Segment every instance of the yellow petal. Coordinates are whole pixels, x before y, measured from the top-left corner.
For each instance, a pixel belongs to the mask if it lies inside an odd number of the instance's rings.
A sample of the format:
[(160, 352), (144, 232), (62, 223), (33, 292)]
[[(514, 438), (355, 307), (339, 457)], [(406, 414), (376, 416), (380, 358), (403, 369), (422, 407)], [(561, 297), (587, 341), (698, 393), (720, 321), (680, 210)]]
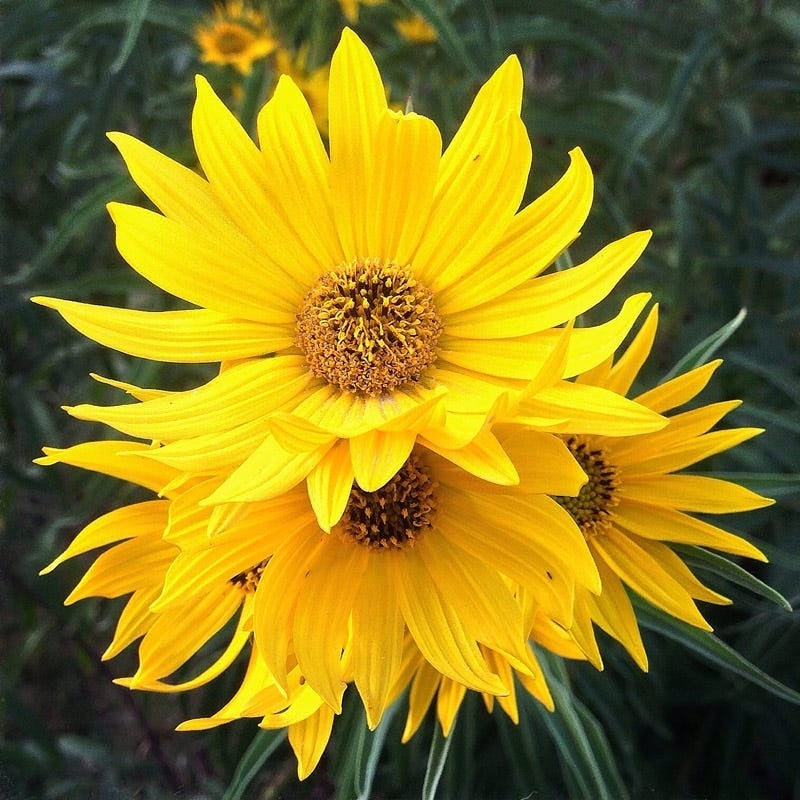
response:
[(350, 455), (356, 483), (365, 491), (373, 492), (386, 484), (401, 468), (410, 454), (417, 438), (417, 432), (413, 431), (394, 432), (372, 431), (350, 439)]
[(445, 737), (449, 736), (453, 726), (457, 712), (466, 694), (467, 687), (459, 683), (446, 679), (442, 681), (437, 698), (437, 717), (442, 727), (442, 732)]
[(393, 560), (398, 598), (403, 615), (410, 632), (423, 655), (437, 670), (471, 688), (495, 694), (503, 693), (505, 689), (499, 679), (490, 672), (475, 641), (464, 628), (458, 614), (436, 584), (416, 551), (424, 544), (424, 539), (413, 550), (401, 553)]
[(640, 537), (671, 542), (689, 544), (712, 548), (726, 552), (763, 561), (767, 560), (766, 556), (756, 547), (741, 537), (727, 532), (720, 528), (670, 508), (646, 504), (640, 505), (624, 501), (614, 508), (615, 523)]
[(598, 556), (596, 560), (602, 583), (602, 590), (599, 596), (584, 593), (583, 598), (589, 608), (592, 620), (623, 645), (639, 667), (646, 672), (648, 668), (648, 660), (635, 614), (629, 598), (619, 578), (602, 557)]
[(178, 608), (159, 615), (142, 641), (139, 648), (140, 666), (130, 685), (134, 688), (138, 680), (146, 681), (166, 677), (197, 653), (200, 648), (231, 619), (243, 601), (243, 592), (230, 584), (222, 584), (211, 591), (192, 598), (190, 603), (184, 603)]
[(488, 129), (458, 170), (444, 181), (441, 176), (425, 234), (413, 258), (414, 273), (422, 283), (436, 293), (457, 282), (468, 279), (468, 275), (491, 251), (511, 222), (524, 193), (531, 161), (531, 149), (525, 126), (517, 115), (509, 115)]
[(309, 499), (319, 525), (325, 532), (330, 532), (332, 527), (339, 521), (345, 509), (351, 493), (354, 477), (348, 441), (338, 441), (311, 471), (307, 479), (307, 488)]
[(593, 192), (593, 177), (588, 163), (580, 148), (570, 151), (570, 165), (564, 176), (550, 189), (517, 214), (490, 254), (469, 276), (469, 280), (449, 287), (436, 294), (437, 309), (441, 315), (449, 315), (486, 302), (519, 286), (548, 267), (578, 235), (591, 207)]
[(652, 555), (641, 548), (630, 538), (612, 528), (593, 539), (593, 550), (601, 556), (622, 581), (649, 602), (673, 616), (708, 631), (712, 629), (701, 615), (689, 594), (664, 568)]
[(108, 133), (108, 138), (115, 144), (123, 158), (133, 179), (164, 215), (191, 228), (206, 231), (210, 229), (223, 230), (230, 223), (208, 182), (195, 172), (131, 136), (124, 133)]
[[(261, 272), (271, 272), (277, 282), (305, 284), (319, 269), (316, 257), (305, 247), (303, 238), (294, 228), (297, 222), (286, 218), (287, 211), (279, 199), (281, 188), (274, 181), (277, 176), (267, 173), (261, 153), (237, 120), (216, 95), (203, 76), (196, 76), (197, 98), (192, 118), (192, 129), (195, 146), (200, 163), (220, 204), (237, 227), (255, 246), (260, 256)], [(295, 297), (295, 305), (300, 301), (304, 291)]]
[(639, 395), (634, 399), (653, 410), (663, 413), (679, 406), (691, 400), (704, 389), (713, 374), (723, 361), (715, 360), (670, 380)]
[(160, 592), (160, 586), (156, 585), (135, 591), (128, 600), (120, 615), (112, 642), (100, 657), (104, 660), (112, 658), (123, 650), (131, 643), (145, 634), (150, 627), (155, 617), (149, 610), (150, 605)]
[(408, 701), (409, 707), (405, 726), (402, 736), (402, 742), (406, 743), (411, 739), (420, 726), (441, 683), (446, 679), (429, 663), (423, 659), (414, 676), (411, 685)]
[(104, 440), (106, 441), (86, 442), (64, 449), (43, 447), (44, 456), (36, 459), (36, 463), (44, 465), (63, 463), (102, 473), (140, 485), (158, 493), (177, 476), (177, 471), (171, 467), (156, 464), (141, 456), (151, 451), (151, 445), (136, 442)]
[(287, 348), (294, 343), (291, 328), (233, 319), (213, 311), (203, 309), (184, 311), (150, 312), (108, 307), (35, 296), (32, 301), (54, 309), (71, 325), (84, 335), (106, 346), (131, 355), (162, 361), (192, 363), (221, 361), (251, 357)]
[(520, 116), (523, 87), (523, 79), (521, 66), (517, 57), (512, 55), (508, 57), (479, 90), (464, 120), (451, 141), (442, 159), (439, 181), (442, 185), (450, 184), (479, 147), (490, 129), (499, 121), (510, 115)]
[(134, 539), (128, 540), (116, 545), (98, 557), (65, 601), (66, 606), (89, 596), (115, 597), (160, 583), (178, 552), (176, 548), (162, 541), (161, 536), (157, 533), (141, 535)]
[(191, 303), (231, 316), (273, 324), (294, 324), (296, 312), (303, 295), (301, 289), (267, 264), (261, 252), (233, 228), (225, 234), (219, 231), (193, 229), (148, 210), (119, 203), (109, 203), (108, 209), (116, 226), (116, 241), (118, 250), (128, 263), (145, 278), (166, 291)]
[[(341, 695), (343, 687), (340, 659), (347, 640), (349, 620), (364, 572), (367, 568), (369, 554), (366, 548), (343, 542), (336, 536), (328, 536), (313, 561), (308, 563), (304, 571), (296, 576), (295, 582), (297, 597), (292, 631), (293, 645), (298, 664), (310, 687), (337, 712), (341, 712)], [(379, 603), (387, 597), (374, 599)]]
[(169, 502), (165, 500), (154, 500), (140, 503), (114, 510), (98, 518), (82, 529), (62, 553), (38, 574), (42, 575), (47, 574), (64, 561), (77, 555), (122, 540), (149, 534), (158, 536), (166, 526)]
[(724, 480), (702, 476), (668, 474), (662, 475), (637, 477), (631, 478), (622, 483), (618, 489), (619, 495), (631, 502), (681, 510), (705, 513), (729, 513), (765, 507), (773, 504), (774, 500), (763, 497), (741, 486)]
[(198, 388), (141, 403), (107, 407), (83, 405), (68, 409), (76, 418), (100, 421), (128, 434), (144, 438), (167, 441), (225, 431), (263, 416), (295, 400), (312, 380), (304, 365), (304, 359), (299, 356), (282, 356), (244, 362), (232, 367)]
[[(288, 76), (281, 76), (271, 100), (262, 108), (257, 121), (264, 173), (275, 190), (270, 200), (278, 210), (276, 223), (288, 226), (294, 231), (294, 239), (304, 245), (317, 269), (308, 276), (314, 278), (343, 261), (344, 255), (334, 226), (330, 185), (330, 164), (308, 104), (301, 91)], [(290, 254), (285, 252), (281, 254), (281, 264), (285, 263)]]
[(373, 167), (376, 134), (379, 121), (387, 106), (383, 82), (370, 52), (353, 31), (346, 28), (331, 60), (329, 103), (329, 133), (331, 160), (331, 183), (336, 223), (346, 260), (369, 257), (366, 229), (369, 212), (366, 193)]
[(570, 433), (594, 433), (606, 436), (623, 436), (650, 432), (664, 427), (668, 420), (646, 407), (601, 388), (562, 380), (558, 385), (544, 388), (533, 397), (521, 404), (517, 419), (524, 423), (526, 416), (555, 418), (566, 417), (569, 421), (558, 429)]
[(330, 738), (335, 712), (331, 707), (322, 704), (316, 712), (305, 719), (289, 726), (288, 731), (289, 742), (298, 761), (297, 775), (300, 780), (304, 780), (313, 772), (322, 756)]
[(352, 617), (352, 635), (353, 641), (351, 666), (355, 682), (364, 704), (368, 725), (372, 731), (378, 724), (390, 700), (390, 691), (402, 662), (404, 625), (391, 575), (386, 560), (379, 556), (369, 559), (368, 567), (364, 574), (358, 597), (354, 603)]
[(523, 336), (561, 324), (579, 315), (603, 300), (627, 272), (642, 253), (650, 237), (650, 231), (632, 234), (608, 245), (583, 264), (564, 271), (539, 277), (499, 297), (469, 309), (448, 315), (445, 320), (445, 329), (449, 335), (478, 339)]
[(403, 265), (408, 264), (426, 228), (433, 200), (441, 149), (441, 135), (431, 120), (413, 113), (403, 114), (386, 110), (380, 115), (376, 130), (374, 161), (367, 188), (366, 225), (366, 253)]
[(654, 341), (658, 323), (658, 307), (656, 303), (650, 311), (645, 321), (623, 354), (619, 357), (611, 370), (608, 381), (602, 384), (606, 388), (626, 396), (633, 382), (650, 354)]
[(519, 484), (519, 475), (513, 463), (494, 435), (486, 428), (469, 443), (457, 449), (443, 449), (426, 438), (421, 439), (422, 445), (475, 476), (492, 483), (508, 486)]
[(673, 472), (697, 463), (715, 454), (729, 449), (762, 433), (764, 429), (756, 428), (735, 428), (737, 429), (715, 431), (686, 441), (660, 454), (654, 454), (649, 458), (637, 461), (634, 468), (637, 474)]

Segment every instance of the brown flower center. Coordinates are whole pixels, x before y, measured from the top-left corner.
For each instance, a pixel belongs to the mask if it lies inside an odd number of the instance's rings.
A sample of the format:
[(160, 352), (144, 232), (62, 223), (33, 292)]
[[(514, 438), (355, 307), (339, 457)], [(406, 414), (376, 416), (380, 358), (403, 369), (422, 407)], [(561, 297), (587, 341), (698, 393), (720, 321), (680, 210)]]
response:
[(616, 490), (619, 484), (616, 467), (609, 461), (605, 450), (594, 445), (591, 439), (578, 436), (569, 436), (565, 441), (576, 460), (589, 478), (576, 497), (564, 496), (557, 496), (553, 498), (567, 510), (586, 536), (603, 533), (610, 523), (613, 508), (620, 503)]
[(221, 54), (226, 56), (237, 55), (245, 51), (252, 41), (253, 37), (251, 33), (241, 26), (233, 24), (227, 24), (218, 31), (215, 42), (217, 48)]
[(437, 483), (430, 478), (421, 459), (413, 453), (395, 476), (381, 488), (373, 492), (366, 492), (354, 485), (345, 511), (340, 524), (340, 533), (360, 544), (376, 549), (400, 549), (413, 546), (415, 542), (432, 524), (437, 509)]
[(384, 264), (378, 259), (354, 260), (321, 276), (306, 295), (297, 316), (296, 343), (305, 354), (311, 373), (348, 392), (377, 396), (418, 380), (436, 358), (438, 341), (443, 328), (435, 309), (432, 292), (417, 282), (408, 266), (402, 267), (392, 262)]

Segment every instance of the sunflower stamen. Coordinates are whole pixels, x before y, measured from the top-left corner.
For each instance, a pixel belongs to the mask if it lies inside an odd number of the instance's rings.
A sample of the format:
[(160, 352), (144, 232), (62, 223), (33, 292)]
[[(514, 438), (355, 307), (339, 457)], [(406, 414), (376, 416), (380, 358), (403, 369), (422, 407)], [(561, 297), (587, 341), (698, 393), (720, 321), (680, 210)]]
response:
[(555, 496), (553, 499), (569, 512), (586, 537), (603, 533), (610, 523), (613, 508), (619, 504), (619, 497), (616, 491), (619, 485), (617, 469), (609, 460), (605, 450), (593, 446), (591, 442), (579, 436), (571, 436), (564, 441), (588, 478), (576, 497), (564, 496)]
[(340, 524), (340, 531), (347, 538), (373, 549), (401, 549), (413, 546), (416, 540), (431, 526), (437, 507), (437, 485), (428, 475), (421, 460), (416, 456), (412, 455), (394, 477), (384, 486), (373, 492), (366, 492), (354, 485), (345, 511)]
[(432, 292), (417, 282), (408, 266), (402, 267), (393, 262), (383, 263), (378, 258), (353, 261), (321, 276), (307, 294), (297, 315), (296, 342), (305, 355), (311, 373), (350, 393), (378, 396), (419, 380), (424, 372), (436, 359), (438, 341), (443, 329), (434, 305)]
[(229, 583), (239, 588), (246, 594), (252, 594), (256, 590), (262, 574), (267, 565), (269, 559), (265, 559), (249, 569), (239, 573), (230, 579)]

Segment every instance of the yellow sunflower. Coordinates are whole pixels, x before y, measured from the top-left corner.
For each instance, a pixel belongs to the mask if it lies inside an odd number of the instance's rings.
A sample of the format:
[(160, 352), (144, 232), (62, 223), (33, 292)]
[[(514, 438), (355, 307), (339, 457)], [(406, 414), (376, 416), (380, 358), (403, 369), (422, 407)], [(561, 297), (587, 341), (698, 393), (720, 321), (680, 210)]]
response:
[(268, 55), (278, 46), (278, 41), (273, 36), (264, 14), (246, 6), (243, 0), (229, 0), (216, 6), (213, 13), (195, 29), (195, 39), (200, 49), (202, 61), (220, 65), (231, 65), (241, 73), (246, 74), (251, 71), (253, 62)]
[(205, 503), (230, 503), (269, 500), (306, 479), (322, 527), (330, 529), (353, 478), (364, 491), (375, 491), (395, 475), (418, 442), (490, 480), (513, 485), (517, 471), (486, 426), (517, 403), (527, 425), (543, 426), (571, 421), (572, 430), (624, 435), (659, 429), (665, 422), (659, 415), (609, 391), (564, 380), (613, 354), (646, 302), (646, 294), (628, 298), (617, 318), (591, 329), (556, 328), (602, 300), (631, 267), (649, 240), (649, 231), (628, 235), (572, 269), (540, 275), (578, 235), (592, 202), (592, 174), (581, 150), (571, 151), (569, 171), (549, 191), (517, 213), (527, 180), (532, 151), (520, 116), (522, 77), (519, 60), (511, 56), (484, 86), (444, 155), (438, 130), (430, 119), (388, 110), (382, 78), (367, 48), (347, 29), (332, 59), (330, 81), (330, 159), (299, 87), (285, 75), (258, 118), (260, 150), (200, 77), (192, 131), (205, 179), (126, 134), (112, 134), (136, 181), (161, 211), (110, 203), (120, 251), (138, 273), (198, 308), (157, 314), (37, 297), (95, 340), (134, 355), (174, 362), (230, 362), (218, 377), (196, 389), (115, 407), (81, 405), (67, 410), (77, 418), (100, 421), (133, 436), (164, 444), (148, 456), (188, 473), (228, 472), (228, 477)]
[(431, 43), (437, 41), (438, 35), (436, 30), (422, 15), (417, 13), (407, 18), (394, 21), (394, 26), (398, 33), (408, 42), (420, 44)]
[(300, 90), (307, 102), (318, 128), (323, 135), (327, 135), (328, 125), (328, 104), (330, 69), (330, 64), (324, 64), (310, 71), (307, 68), (308, 47), (303, 47), (295, 54), (284, 48), (280, 48), (273, 54), (276, 71), (279, 75), (288, 75)]
[[(671, 542), (690, 544), (766, 561), (761, 551), (744, 539), (692, 515), (740, 512), (765, 507), (775, 502), (731, 482), (702, 475), (676, 474), (704, 459), (731, 448), (762, 432), (756, 428), (710, 429), (740, 403), (736, 400), (711, 404), (669, 415), (667, 426), (658, 432), (623, 438), (594, 435), (562, 434), (564, 441), (589, 478), (577, 497), (556, 498), (580, 526), (601, 576), (602, 591), (599, 597), (576, 587), (576, 621), (572, 632), (593, 662), (602, 664), (592, 628), (592, 621), (619, 641), (643, 669), (647, 669), (647, 658), (626, 586), (661, 610), (692, 625), (710, 630), (694, 600), (723, 603), (731, 602), (702, 584), (670, 546)], [(627, 394), (652, 347), (658, 319), (656, 306), (624, 354), (615, 361), (611, 359), (578, 377), (580, 383)], [(637, 402), (664, 415), (694, 399), (705, 387), (721, 361), (714, 361), (667, 381), (634, 397)]]

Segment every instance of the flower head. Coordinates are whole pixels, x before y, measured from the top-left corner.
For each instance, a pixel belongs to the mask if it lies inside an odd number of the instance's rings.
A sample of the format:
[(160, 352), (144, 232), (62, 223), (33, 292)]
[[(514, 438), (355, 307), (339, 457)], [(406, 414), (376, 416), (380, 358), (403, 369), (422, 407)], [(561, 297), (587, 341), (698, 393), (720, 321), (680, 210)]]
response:
[(242, 75), (250, 72), (253, 62), (268, 55), (277, 47), (278, 43), (272, 34), (264, 14), (245, 5), (244, 0), (228, 0), (216, 6), (212, 15), (196, 28), (195, 38), (200, 49), (202, 61), (222, 65), (233, 65)]
[(338, 0), (342, 12), (349, 23), (353, 24), (358, 22), (359, 16), (360, 6), (375, 6), (381, 4), (382, 0)]
[[(764, 561), (764, 555), (749, 542), (693, 515), (739, 512), (767, 506), (774, 502), (727, 480), (680, 472), (706, 458), (729, 449), (762, 432), (754, 427), (710, 431), (739, 401), (718, 402), (678, 413), (671, 413), (697, 396), (705, 387), (721, 361), (714, 361), (667, 381), (634, 397), (637, 402), (668, 417), (668, 425), (659, 431), (630, 437), (562, 434), (563, 439), (589, 479), (576, 496), (556, 498), (581, 528), (600, 573), (603, 588), (599, 597), (577, 589), (575, 634), (596, 665), (601, 661), (592, 630), (592, 621), (621, 642), (643, 669), (648, 662), (626, 586), (668, 614), (709, 631), (710, 627), (696, 606), (695, 599), (724, 604), (730, 601), (701, 584), (670, 544), (691, 544)], [(650, 351), (657, 326), (657, 308), (653, 309), (625, 353), (615, 361), (611, 359), (578, 377), (578, 382), (627, 394)]]
[(597, 364), (619, 345), (646, 301), (645, 294), (629, 298), (617, 318), (595, 328), (558, 328), (605, 297), (638, 258), (650, 235), (637, 232), (613, 243), (573, 270), (540, 275), (578, 234), (591, 204), (593, 176), (581, 150), (573, 150), (567, 174), (544, 195), (517, 213), (527, 180), (532, 151), (520, 115), (522, 76), (518, 60), (510, 57), (482, 88), (462, 126), (442, 155), (440, 134), (431, 119), (389, 110), (378, 68), (357, 35), (346, 29), (332, 61), (330, 80), (330, 158), (324, 148), (306, 100), (295, 83), (285, 75), (258, 118), (259, 150), (201, 77), (192, 131), (205, 179), (125, 134), (112, 134), (135, 179), (162, 213), (118, 203), (110, 204), (120, 252), (140, 274), (198, 308), (156, 314), (41, 298), (85, 334), (128, 353), (168, 361), (224, 362), (227, 368), (203, 387), (116, 407), (77, 406), (69, 413), (160, 444), (147, 456), (191, 474), (225, 473), (226, 479), (205, 502), (215, 504), (267, 500), (306, 480), (312, 504), (325, 531), (338, 521), (353, 478), (364, 491), (376, 491), (395, 475), (418, 443), (486, 479), (510, 485), (519, 479), (513, 464), (487, 426), (514, 406), (531, 427), (571, 421), (572, 430), (635, 433), (663, 427), (660, 416), (613, 393), (563, 380)]

